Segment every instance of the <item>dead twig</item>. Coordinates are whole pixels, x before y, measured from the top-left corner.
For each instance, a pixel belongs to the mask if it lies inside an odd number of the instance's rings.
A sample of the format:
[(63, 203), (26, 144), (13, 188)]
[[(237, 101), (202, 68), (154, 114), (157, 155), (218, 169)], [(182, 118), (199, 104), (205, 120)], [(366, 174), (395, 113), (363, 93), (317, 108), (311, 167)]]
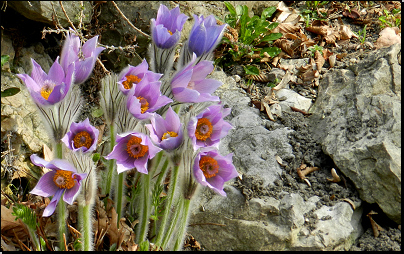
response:
[(298, 176), (303, 180), (311, 187), (311, 183), (309, 181), (305, 176), (310, 173), (316, 171), (320, 169), (317, 167), (307, 167), (307, 165), (306, 164), (302, 164), (299, 168), (296, 169), (297, 171)]
[(121, 15), (128, 23), (128, 24), (138, 32), (145, 36), (145, 37), (150, 38), (150, 36), (139, 29), (132, 24), (129, 19), (126, 18), (126, 17), (119, 8), (114, 1), (111, 1), (111, 2), (117, 10)]

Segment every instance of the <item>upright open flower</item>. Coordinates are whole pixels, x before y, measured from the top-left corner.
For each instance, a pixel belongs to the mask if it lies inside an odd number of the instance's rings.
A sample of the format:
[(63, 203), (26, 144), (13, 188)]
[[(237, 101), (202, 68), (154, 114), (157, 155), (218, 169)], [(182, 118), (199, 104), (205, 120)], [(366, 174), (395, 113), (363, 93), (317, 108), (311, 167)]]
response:
[(135, 67), (130, 65), (123, 69), (120, 73), (118, 77), (118, 82), (120, 90), (126, 95), (127, 95), (129, 91), (133, 86), (134, 84), (138, 84), (145, 76), (146, 72), (147, 73), (148, 81), (151, 82), (159, 81), (159, 80), (163, 74), (157, 73), (152, 72), (148, 70), (148, 64), (146, 60), (144, 59), (141, 64)]
[(196, 59), (196, 55), (194, 53), (193, 56), (192, 61), (184, 68), (177, 73), (173, 78), (171, 82), (172, 93), (177, 101), (182, 102), (190, 102), (194, 103), (198, 102), (215, 101), (219, 101), (219, 97), (211, 95), (216, 89), (222, 85), (222, 82), (212, 79), (206, 79), (206, 76), (212, 72), (214, 67), (212, 61), (200, 61), (197, 65), (193, 65)]
[(81, 182), (87, 175), (87, 173), (77, 173), (76, 169), (67, 161), (58, 159), (55, 159), (49, 162), (33, 154), (30, 158), (35, 165), (51, 169), (51, 171), (42, 176), (35, 187), (30, 193), (33, 194), (45, 197), (53, 196), (52, 200), (43, 212), (43, 218), (52, 215), (63, 193), (64, 193), (63, 200), (67, 203), (71, 205), (79, 193)]
[(135, 132), (131, 132), (115, 136), (117, 144), (114, 147), (112, 152), (105, 157), (108, 160), (115, 159), (117, 164), (117, 172), (119, 173), (136, 168), (140, 172), (146, 174), (148, 173), (147, 164), (149, 159), (153, 158), (158, 152), (162, 150), (154, 145), (148, 136), (142, 133)]
[(173, 111), (170, 106), (167, 111), (165, 120), (161, 116), (157, 114), (151, 118), (151, 124), (144, 125), (149, 129), (150, 133), (150, 137), (154, 143), (158, 145), (161, 148), (165, 150), (173, 150), (179, 147), (183, 140), (183, 134), (182, 123), (181, 123), (178, 115)]
[(91, 73), (93, 69), (98, 56), (105, 48), (103, 47), (97, 47), (98, 35), (90, 39), (81, 46), (81, 43), (79, 37), (72, 33), (67, 32), (66, 39), (63, 46), (61, 53), (61, 64), (64, 70), (67, 70), (69, 65), (74, 62), (75, 64), (75, 84), (80, 84), (87, 80)]
[(99, 132), (96, 128), (91, 125), (88, 118), (82, 122), (76, 123), (73, 122), (70, 127), (70, 129), (62, 139), (62, 140), (68, 148), (74, 151), (80, 150), (84, 153), (93, 152), (96, 148)]
[(223, 191), (224, 183), (229, 180), (239, 175), (238, 174), (232, 162), (232, 155), (231, 153), (226, 156), (220, 155), (216, 149), (212, 148), (204, 148), (195, 158), (193, 168), (194, 177), (201, 185), (209, 187), (222, 196), (226, 196), (226, 193)]
[(145, 119), (149, 119), (154, 113), (153, 112), (162, 107), (173, 101), (171, 99), (161, 94), (160, 89), (161, 82), (159, 81), (149, 82), (149, 78), (145, 77), (151, 74), (146, 73), (142, 80), (136, 85), (134, 89), (132, 88), (128, 94), (127, 107), (131, 114), (136, 118), (141, 120)]
[(182, 28), (184, 24), (188, 18), (185, 14), (180, 13), (179, 7), (173, 8), (172, 10), (168, 10), (168, 9), (165, 5), (161, 4), (158, 11), (157, 15), (157, 19), (151, 19), (152, 38), (157, 47), (165, 49), (171, 48), (176, 45), (176, 44), (180, 38)]
[(192, 57), (192, 53), (195, 53), (198, 58), (197, 63), (200, 60), (209, 60), (211, 53), (215, 49), (217, 45), (220, 41), (223, 35), (226, 24), (220, 26), (216, 24), (216, 18), (212, 15), (205, 18), (202, 14), (200, 17), (194, 14), (194, 24), (191, 30), (188, 41), (187, 41), (181, 56), (180, 61), (182, 66), (189, 62)]
[(218, 147), (221, 138), (227, 135), (228, 131), (232, 128), (231, 124), (222, 119), (229, 114), (231, 110), (230, 108), (222, 108), (222, 105), (218, 104), (219, 105), (213, 105), (205, 109), (202, 113), (195, 117), (191, 118), (187, 126), (188, 134), (192, 141), (195, 150), (202, 147), (213, 146)]
[(33, 59), (31, 59), (33, 66), (32, 72), (30, 76), (26, 74), (16, 74), (26, 85), (32, 97), (37, 105), (40, 106), (54, 105), (64, 99), (69, 90), (73, 80), (74, 70), (74, 65), (72, 65), (64, 71), (62, 67), (59, 63), (59, 56), (53, 64), (50, 69), (48, 74), (46, 74), (38, 63)]

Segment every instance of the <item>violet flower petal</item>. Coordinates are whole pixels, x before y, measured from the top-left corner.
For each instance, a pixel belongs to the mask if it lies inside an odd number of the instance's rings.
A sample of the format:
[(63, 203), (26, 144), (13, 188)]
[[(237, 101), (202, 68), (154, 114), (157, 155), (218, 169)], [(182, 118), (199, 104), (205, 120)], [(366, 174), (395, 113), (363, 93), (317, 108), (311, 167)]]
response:
[(48, 197), (54, 195), (60, 188), (55, 185), (53, 181), (56, 172), (52, 170), (43, 175), (39, 180), (37, 184), (34, 188), (34, 189), (30, 191), (31, 194), (38, 195), (44, 197)]
[(45, 209), (42, 216), (44, 217), (48, 217), (53, 214), (60, 199), (65, 189), (59, 189), (55, 194), (52, 199), (51, 201)]

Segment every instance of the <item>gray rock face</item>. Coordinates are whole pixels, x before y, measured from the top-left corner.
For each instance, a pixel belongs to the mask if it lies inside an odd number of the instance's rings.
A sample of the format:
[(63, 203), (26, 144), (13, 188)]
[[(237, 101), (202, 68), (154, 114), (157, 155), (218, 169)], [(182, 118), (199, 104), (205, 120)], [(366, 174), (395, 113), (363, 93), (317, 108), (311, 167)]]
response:
[(288, 139), (287, 135), (292, 131), (288, 128), (279, 128), (271, 132), (265, 128), (265, 121), (260, 117), (258, 109), (249, 106), (249, 99), (241, 88), (237, 88), (234, 78), (228, 77), (222, 72), (214, 72), (210, 78), (221, 80), (224, 84), (215, 92), (221, 99), (223, 104), (232, 108), (231, 115), (227, 119), (234, 127), (222, 141), (220, 147), (220, 152), (224, 155), (231, 152), (234, 153), (233, 162), (240, 174), (254, 175), (263, 181), (264, 186), (273, 183), (279, 176), (282, 170), (275, 158), (275, 154), (284, 159), (294, 158), (292, 148), (288, 143)]
[[(54, 15), (54, 9), (59, 20), (61, 26), (65, 27), (69, 27), (70, 25), (60, 5), (59, 1), (9, 1), (8, 5), (27, 18), (35, 21), (42, 22), (48, 24), (53, 24), (52, 15)], [(92, 7), (91, 3), (87, 1), (83, 1), (83, 10), (79, 1), (63, 1), (63, 7), (68, 15), (71, 22), (75, 25), (79, 25), (79, 16), (82, 9), (83, 11), (83, 15), (82, 22), (87, 25), (91, 20), (92, 11)]]
[[(333, 206), (318, 206), (319, 197), (313, 196), (305, 201), (299, 194), (283, 192), (278, 199), (267, 196), (247, 200), (239, 190), (227, 183), (224, 189), (228, 197), (218, 196), (207, 188), (203, 188), (199, 196), (192, 201), (194, 205), (187, 231), (195, 237), (203, 247), (209, 250), (336, 250), (343, 249), (347, 250), (362, 231), (360, 220), (362, 209), (353, 210), (347, 202), (340, 202)], [(214, 78), (224, 83), (215, 93), (221, 97), (223, 105), (232, 107), (232, 113), (227, 119), (235, 128), (222, 140), (219, 151), (223, 155), (233, 152), (233, 162), (239, 172), (245, 177), (252, 176), (262, 182), (264, 186), (272, 183), (280, 174), (282, 170), (274, 158), (276, 154), (284, 159), (294, 157), (291, 147), (288, 142), (287, 134), (294, 130), (281, 126), (271, 131), (264, 128), (265, 122), (259, 115), (259, 110), (249, 107), (249, 99), (242, 89), (237, 88), (234, 80), (222, 72), (215, 71), (210, 78)]]
[(384, 212), (397, 223), (401, 224), (401, 72), (401, 68), (398, 63), (397, 56), (401, 49), (400, 45), (396, 44), (388, 48), (382, 49), (368, 56), (349, 70), (345, 69), (337, 69), (325, 74), (323, 79), (320, 83), (318, 97), (310, 112), (314, 114), (311, 118), (313, 135), (317, 137), (322, 146), (325, 153), (329, 155), (340, 170), (354, 182), (360, 194), (361, 199), (370, 203), (377, 203)]

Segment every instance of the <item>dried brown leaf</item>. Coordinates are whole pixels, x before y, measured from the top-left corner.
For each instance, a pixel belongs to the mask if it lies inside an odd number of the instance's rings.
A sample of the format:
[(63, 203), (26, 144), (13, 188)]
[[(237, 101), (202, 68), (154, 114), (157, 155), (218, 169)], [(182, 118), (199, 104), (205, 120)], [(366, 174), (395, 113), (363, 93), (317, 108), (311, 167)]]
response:
[(343, 25), (341, 26), (340, 27), (340, 38), (338, 39), (345, 40), (349, 39), (353, 37), (355, 38), (358, 38), (358, 36), (352, 32), (349, 26)]
[(287, 87), (288, 83), (291, 79), (293, 77), (291, 77), (292, 75), (290, 71), (286, 71), (286, 72), (284, 76), (279, 84), (273, 88), (271, 89), (275, 91), (276, 91)]
[(385, 47), (388, 47), (396, 43), (400, 43), (401, 45), (401, 33), (398, 34), (398, 30), (399, 31), (397, 27), (391, 28), (392, 27), (387, 27), (381, 31), (377, 40), (374, 45), (377, 49)]
[(300, 77), (303, 81), (304, 82), (310, 82), (314, 80), (314, 79), (319, 77), (319, 71), (317, 70), (310, 70), (312, 71), (308, 71), (301, 75)]
[(323, 64), (324, 66), (325, 61), (324, 57), (322, 55), (319, 51), (315, 51), (315, 61), (317, 68), (318, 71), (320, 72), (322, 69)]
[(326, 35), (330, 34), (329, 31), (329, 27), (327, 26), (312, 26), (310, 27), (306, 27), (305, 29), (310, 32), (324, 36), (328, 36)]
[(262, 102), (261, 105), (264, 106), (265, 109), (268, 117), (271, 121), (276, 121), (276, 120), (272, 114), (270, 108), (268, 104), (264, 102)]
[(330, 68), (333, 68), (335, 66), (336, 60), (336, 55), (334, 54), (330, 56), (329, 56), (328, 60), (330, 65)]
[(280, 33), (285, 34), (290, 33), (294, 33), (300, 30), (300, 27), (298, 26), (293, 25), (289, 23), (280, 23), (276, 28), (271, 31), (273, 33)]
[(358, 12), (356, 8), (353, 8), (349, 10), (344, 10), (342, 13), (343, 16), (348, 17), (354, 19), (356, 19), (360, 17), (360, 13)]
[(24, 223), (20, 219), (14, 220), (17, 218), (11, 213), (13, 212), (12, 207), (8, 208), (2, 205), (1, 208), (1, 232), (2, 236), (10, 237), (11, 239), (15, 239), (15, 237), (18, 237), (18, 239), (22, 239), (24, 240), (29, 238), (29, 234), (27, 229)]
[(288, 165), (277, 155), (275, 155), (275, 158), (278, 163), (283, 167), (286, 167)]

